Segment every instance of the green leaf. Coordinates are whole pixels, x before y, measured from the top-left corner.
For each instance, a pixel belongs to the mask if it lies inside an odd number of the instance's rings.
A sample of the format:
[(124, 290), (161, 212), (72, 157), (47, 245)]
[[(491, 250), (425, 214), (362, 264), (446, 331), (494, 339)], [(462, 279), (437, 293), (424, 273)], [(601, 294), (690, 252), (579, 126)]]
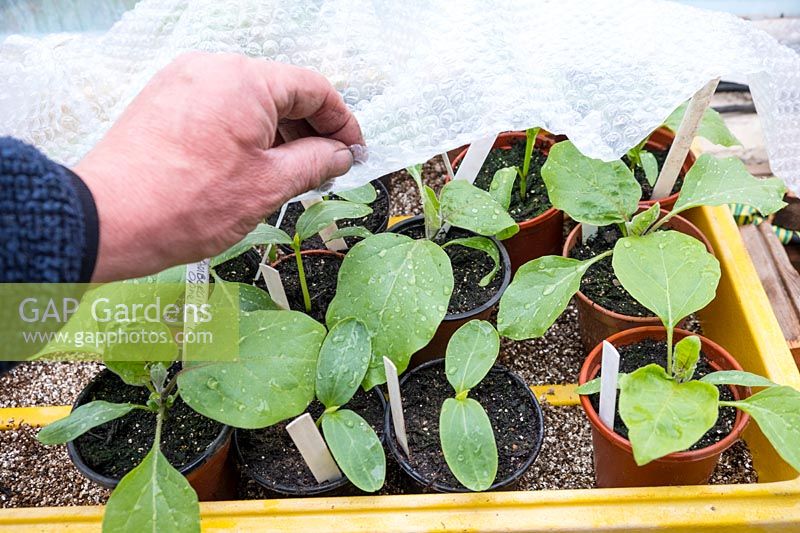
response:
[(373, 234), (366, 228), (362, 226), (349, 226), (339, 228), (333, 232), (325, 242), (328, 242), (337, 238), (354, 237), (365, 239)]
[(217, 421), (240, 428), (262, 428), (302, 413), (314, 397), (315, 375), (318, 354), (326, 332), (324, 327), (303, 313), (291, 311), (257, 311), (240, 316), (239, 360), (235, 362), (205, 363), (184, 370), (178, 378), (181, 397), (194, 410)]
[(644, 234), (656, 221), (659, 217), (660, 213), (660, 204), (657, 202), (645, 210), (634, 216), (628, 224), (628, 230), (629, 234), (635, 236)]
[(213, 258), (210, 263), (211, 268), (217, 266), (244, 253), (257, 245), (276, 244), (291, 245), (292, 239), (283, 231), (265, 223), (261, 223), (238, 243)]
[(422, 202), (426, 233), (426, 238), (432, 239), (440, 229), (442, 222), (440, 211), (440, 203), (434, 191), (429, 186), (425, 185), (422, 179), (422, 165), (420, 164), (405, 168), (412, 177), (417, 186)]
[(693, 335), (684, 338), (675, 344), (673, 362), (674, 360), (673, 372), (675, 379), (682, 383), (691, 380), (694, 374), (699, 358), (701, 346), (700, 337)]
[(751, 206), (765, 216), (775, 212), (787, 205), (782, 199), (786, 190), (784, 183), (780, 178), (759, 179), (750, 174), (743, 163), (736, 157), (719, 159), (707, 154), (702, 154), (685, 176), (681, 191), (673, 209), (675, 214), (700, 205), (713, 206), (735, 203)]
[[(712, 108), (707, 107), (701, 119), (697, 132), (697, 136), (705, 138), (714, 144), (728, 147), (742, 144), (730, 131), (725, 124), (723, 119), (719, 113)], [(666, 120), (664, 125), (676, 134), (686, 110), (688, 103), (682, 103)]]
[(493, 483), (497, 473), (498, 463), (497, 449), (494, 435), (490, 420), (480, 403), (469, 397), (462, 400), (447, 398), (444, 403), (440, 415), (439, 427), (442, 450), (448, 466), (458, 481), (470, 490), (481, 491), (488, 489)]
[(516, 273), (512, 282), (501, 297), (497, 319), (498, 329), (501, 335), (516, 340), (524, 340), (542, 336), (564, 310), (572, 297), (580, 289), (580, 280), (592, 264), (603, 258), (600, 256), (584, 261), (558, 256), (545, 256), (523, 264)]
[(479, 281), (479, 286), (484, 287), (488, 285), (494, 278), (500, 267), (500, 254), (498, 248), (492, 240), (486, 237), (478, 236), (469, 237), (454, 239), (443, 244), (442, 249), (452, 245), (459, 245), (484, 252), (494, 261), (494, 268)]
[(107, 368), (123, 380), (126, 384), (134, 386), (144, 386), (150, 382), (150, 374), (147, 361), (113, 361), (109, 360), (104, 362)]
[(145, 531), (179, 533), (200, 532), (200, 510), (197, 496), (189, 483), (183, 475), (171, 465), (156, 444), (137, 467), (124, 476), (111, 495), (106, 506), (103, 522), (103, 533), (140, 533)]
[(457, 394), (467, 391), (475, 387), (486, 375), (494, 364), (499, 352), (500, 342), (498, 333), (490, 323), (482, 320), (471, 320), (459, 328), (452, 336), (447, 345), (445, 361), (447, 378)]
[(99, 400), (82, 405), (75, 409), (66, 417), (51, 423), (41, 429), (37, 435), (37, 440), (45, 445), (62, 444), (74, 439), (91, 429), (112, 420), (122, 417), (134, 409), (145, 407), (131, 403), (117, 404)]
[(364, 323), (372, 336), (373, 355), (364, 383), (365, 390), (385, 381), (382, 356), (390, 358), (401, 372), (406, 368), (412, 354), (428, 344), (446, 313), (453, 286), (453, 277), (449, 258), (439, 246), (425, 239), (415, 240), (401, 234), (383, 233), (368, 238), (355, 245), (345, 257), (339, 272), (337, 292), (327, 311), (326, 322), (331, 327), (344, 318), (353, 317)]
[(718, 416), (718, 391), (715, 386), (698, 381), (679, 383), (669, 378), (662, 366), (650, 364), (631, 373), (622, 381), (619, 402), (619, 413), (628, 430), (635, 460), (639, 467), (670, 453), (687, 450), (715, 425)]
[(371, 183), (368, 183), (360, 187), (346, 191), (335, 192), (336, 196), (340, 197), (347, 201), (363, 204), (371, 204), (377, 197), (377, 192)]
[(606, 162), (586, 157), (569, 141), (558, 142), (551, 148), (548, 158), (541, 170), (541, 174), (547, 188), (549, 197), (555, 208), (563, 210), (576, 221), (600, 226), (627, 222), (637, 210), (642, 191), (631, 170), (620, 160)]
[(305, 209), (298, 219), (296, 225), (296, 232), (301, 241), (305, 241), (326, 227), (335, 222), (342, 219), (347, 219), (360, 218), (368, 215), (372, 212), (371, 208), (363, 204), (334, 200), (325, 200), (316, 203)]
[(360, 416), (355, 412), (345, 409), (322, 415), (322, 426), (325, 439), (336, 462), (347, 478), (357, 487), (365, 492), (374, 492), (380, 489), (383, 485), (385, 477), (386, 465), (385, 455), (380, 441), (372, 427)]
[(406, 167), (406, 170), (411, 176), (414, 180), (419, 190), (421, 190), (423, 186), (422, 174), (422, 170), (423, 164), (418, 164), (412, 166)]
[[(162, 322), (152, 322), (143, 320), (132, 322), (113, 322), (113, 329), (124, 334), (119, 336), (118, 342), (110, 343), (105, 350), (105, 362), (148, 362), (152, 361), (173, 362), (178, 359), (178, 347), (168, 326)], [(135, 378), (129, 374), (127, 376), (119, 375), (122, 379), (132, 385), (140, 385), (143, 383), (129, 382), (126, 378)], [(108, 368), (115, 372), (113, 365)], [(143, 337), (149, 341), (142, 342)]]
[(683, 318), (704, 307), (714, 298), (720, 275), (719, 261), (709, 253), (701, 242), (687, 235), (673, 231), (658, 231), (647, 235), (622, 238), (615, 245), (612, 262), (614, 271), (622, 286), (640, 303), (659, 317), (667, 328), (674, 328)]
[(736, 407), (749, 414), (758, 423), (759, 427), (781, 457), (796, 470), (800, 471), (800, 415), (800, 392), (790, 387), (784, 386), (775, 386), (764, 390), (745, 399), (737, 401), (721, 402), (721, 405)]
[(478, 188), (464, 180), (452, 180), (443, 187), (440, 196), (442, 219), (454, 226), (472, 231), (480, 235), (491, 236), (502, 234), (503, 238), (507, 238), (519, 231), (518, 226), (503, 207), (487, 192)]
[(497, 170), (490, 185), (489, 192), (493, 199), (507, 211), (509, 207), (513, 188), (517, 175), (517, 171), (516, 167), (508, 167)]
[(326, 408), (344, 406), (352, 397), (363, 380), (368, 368), (371, 356), (371, 342), (369, 333), (365, 325), (360, 321), (354, 318), (346, 318), (331, 328), (322, 345), (319, 355), (316, 373), (316, 395), (319, 400)]
[[(575, 393), (582, 395), (587, 395), (596, 394), (600, 392), (601, 388), (601, 378), (599, 377), (582, 384), (575, 389)], [(626, 375), (627, 374), (622, 373), (618, 373), (617, 387), (619, 390), (621, 382)]]
[(643, 150), (640, 154), (640, 160), (648, 183), (651, 187), (655, 185), (659, 172), (657, 160), (653, 154), (648, 151)]
[(253, 285), (237, 283), (239, 300), (239, 308), (241, 312), (251, 312), (261, 310), (278, 310), (280, 309), (271, 298), (267, 292)]
[(774, 382), (764, 377), (744, 371), (730, 370), (711, 372), (699, 379), (701, 381), (716, 385), (735, 385), (747, 387), (768, 387), (777, 386)]

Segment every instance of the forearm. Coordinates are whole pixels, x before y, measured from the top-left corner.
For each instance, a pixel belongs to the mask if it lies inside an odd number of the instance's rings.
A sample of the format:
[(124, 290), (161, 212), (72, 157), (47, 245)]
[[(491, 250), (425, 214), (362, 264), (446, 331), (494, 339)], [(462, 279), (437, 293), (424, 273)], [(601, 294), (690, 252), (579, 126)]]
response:
[(95, 266), (99, 232), (96, 211), (91, 193), (77, 176), (67, 169), (50, 160), (31, 146), (10, 138), (0, 138), (0, 232), (2, 243), (0, 247), (0, 282), (89, 282)]

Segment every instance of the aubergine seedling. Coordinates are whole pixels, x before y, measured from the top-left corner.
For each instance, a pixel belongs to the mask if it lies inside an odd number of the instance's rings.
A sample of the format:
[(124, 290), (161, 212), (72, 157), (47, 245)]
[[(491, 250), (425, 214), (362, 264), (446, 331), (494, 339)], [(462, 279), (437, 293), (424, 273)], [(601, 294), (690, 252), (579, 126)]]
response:
[[(613, 248), (584, 261), (560, 256), (545, 256), (524, 264), (519, 270), (501, 299), (498, 315), (498, 328), (501, 334), (518, 341), (543, 335), (565, 308), (574, 294), (579, 290), (582, 277), (593, 264), (621, 250), (630, 251), (643, 263), (655, 262), (662, 251), (679, 263), (689, 264), (699, 255), (708, 256), (704, 263), (710, 263), (713, 258), (697, 240), (673, 231), (657, 231), (674, 216), (694, 207), (741, 203), (749, 205), (765, 215), (772, 213), (783, 207), (784, 183), (778, 178), (758, 179), (749, 174), (741, 161), (734, 157), (719, 159), (707, 154), (700, 156), (685, 176), (681, 192), (671, 211), (659, 219), (661, 205), (657, 203), (637, 215), (642, 189), (628, 167), (621, 161), (604, 162), (586, 157), (568, 140), (553, 146), (541, 172), (553, 205), (578, 222), (599, 226), (616, 225), (622, 236)], [(685, 279), (699, 284), (708, 272), (698, 269), (684, 269)]]
[[(698, 379), (693, 379), (701, 348), (700, 337), (688, 336), (672, 346), (673, 331), (676, 324), (691, 313), (705, 306), (714, 297), (719, 277), (719, 266), (696, 240), (670, 231), (648, 237), (626, 237), (652, 248), (648, 261), (642, 260), (638, 247), (622, 245), (614, 254), (614, 267), (620, 281), (633, 296), (660, 318), (667, 332), (666, 368), (657, 364), (651, 364), (619, 377), (619, 413), (628, 430), (635, 461), (640, 466), (671, 453), (687, 450), (702, 438), (705, 433), (715, 425), (720, 407), (735, 407), (751, 415), (781, 457), (795, 469), (800, 468), (800, 392), (790, 387), (780, 386), (763, 377), (745, 371), (714, 371)], [(716, 385), (734, 385), (766, 388), (749, 397), (733, 401), (721, 401)], [(578, 387), (579, 394), (594, 394), (600, 391), (599, 378)], [(671, 252), (676, 244), (685, 248), (686, 252), (681, 254)], [(701, 271), (702, 283), (692, 272)], [(669, 242), (678, 238), (686, 242)]]
[(439, 428), (442, 451), (448, 467), (461, 484), (473, 491), (482, 491), (491, 487), (496, 477), (498, 466), (498, 452), (491, 422), (485, 410), (477, 400), (468, 397), (469, 392), (479, 384), (492, 368), (499, 353), (500, 342), (498, 333), (489, 322), (478, 320), (471, 320), (459, 328), (452, 336), (447, 346), (445, 360), (445, 374), (455, 393), (454, 397), (445, 399), (440, 413)]
[[(325, 335), (325, 327), (300, 312), (271, 310), (274, 305), (266, 293), (255, 287), (226, 282), (218, 278), (207, 304), (214, 320), (197, 323), (194, 331), (199, 338), (229, 338), (238, 349), (238, 359), (225, 362), (212, 362), (222, 357), (219, 344), (212, 344), (213, 358), (206, 354), (190, 361), (186, 360), (186, 343), (179, 349), (164, 318), (131, 321), (119, 319), (101, 324), (91, 318), (98, 314), (98, 306), (141, 305), (158, 302), (177, 302), (183, 294), (175, 290), (185, 280), (185, 270), (179, 267), (140, 280), (108, 284), (88, 292), (65, 328), (130, 330), (142, 337), (162, 339), (157, 343), (121, 342), (94, 345), (91, 349), (81, 345), (52, 344), (44, 352), (92, 352), (102, 357), (107, 367), (129, 385), (146, 388), (151, 392), (146, 404), (125, 403), (119, 404), (98, 400), (79, 406), (68, 416), (44, 427), (36, 436), (41, 443), (50, 445), (68, 442), (96, 427), (124, 416), (134, 410), (152, 411), (156, 421), (152, 446), (141, 462), (120, 480), (106, 505), (103, 526), (105, 532), (137, 532), (145, 530), (196, 532), (200, 530), (200, 514), (197, 495), (185, 477), (169, 463), (161, 450), (162, 429), (173, 405), (179, 398), (195, 411), (224, 424), (247, 428), (268, 426), (302, 413), (314, 397), (314, 374), (318, 354)], [(238, 322), (231, 322), (231, 316), (238, 316)], [(182, 360), (182, 368), (172, 366)]]
[[(310, 206), (301, 214), (296, 223), (294, 236), (290, 237), (287, 233), (266, 223), (261, 223), (242, 240), (224, 252), (214, 257), (211, 261), (212, 268), (238, 256), (257, 245), (274, 245), (281, 244), (290, 246), (294, 252), (306, 312), (312, 312), (311, 301), (301, 253), (301, 243), (338, 220), (364, 217), (373, 212), (371, 208), (361, 203), (339, 200), (324, 200)], [(351, 236), (366, 237), (372, 234), (365, 228), (356, 226), (337, 229), (327, 240)], [(358, 193), (361, 198), (369, 193)]]

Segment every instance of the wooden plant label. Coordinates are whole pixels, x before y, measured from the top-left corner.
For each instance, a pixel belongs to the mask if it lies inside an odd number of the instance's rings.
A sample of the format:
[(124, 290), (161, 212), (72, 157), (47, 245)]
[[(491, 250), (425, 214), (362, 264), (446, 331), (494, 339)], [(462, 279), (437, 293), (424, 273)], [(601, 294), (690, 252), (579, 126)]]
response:
[(666, 159), (654, 186), (651, 199), (661, 199), (669, 196), (676, 181), (682, 166), (688, 153), (706, 108), (707, 108), (720, 80), (716, 78), (709, 82), (697, 92), (690, 100)]
[(331, 455), (323, 438), (313, 420), (307, 412), (287, 424), (286, 429), (318, 483), (335, 480), (341, 478), (342, 474)]
[(599, 416), (601, 420), (608, 428), (613, 430), (616, 407), (616, 398), (620, 356), (615, 347), (608, 342), (604, 340), (603, 344), (601, 368), (602, 369), (599, 410)]
[(494, 135), (474, 141), (469, 147), (455, 174), (454, 179), (464, 179), (470, 183), (474, 183), (478, 173), (491, 149), (497, 136)]
[(441, 154), (442, 159), (444, 163), (447, 174), (450, 180), (454, 179), (454, 173), (451, 162), (447, 153), (448, 152), (445, 152)]
[(272, 300), (280, 307), (288, 311), (290, 308), (283, 284), (278, 271), (274, 268), (261, 262), (259, 265), (259, 270), (267, 286), (268, 292)]
[(397, 440), (408, 458), (410, 455), (408, 445), (401, 398), (399, 384), (397, 369), (393, 362), (388, 358), (384, 356), (383, 360), (387, 382), (393, 426)]
[[(347, 250), (347, 245), (343, 238), (328, 240), (333, 233), (339, 229), (335, 223), (331, 223), (330, 225), (322, 229), (319, 234), (327, 248), (332, 251), (342, 251)], [(319, 196), (306, 200), (301, 200), (302, 205), (307, 208), (323, 200)]]
[(584, 245), (589, 238), (596, 234), (597, 230), (597, 226), (585, 223), (581, 223), (581, 241)]

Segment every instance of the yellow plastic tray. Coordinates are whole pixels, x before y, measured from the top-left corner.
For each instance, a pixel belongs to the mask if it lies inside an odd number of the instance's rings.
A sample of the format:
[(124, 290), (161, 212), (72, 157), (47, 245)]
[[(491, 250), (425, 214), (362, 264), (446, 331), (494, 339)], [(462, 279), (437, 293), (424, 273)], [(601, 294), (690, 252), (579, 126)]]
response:
[[(754, 423), (745, 434), (761, 482), (743, 485), (511, 492), (446, 495), (409, 495), (370, 497), (297, 499), (201, 503), (203, 530), (207, 531), (333, 531), (396, 532), (441, 531), (533, 531), (588, 532), (600, 530), (633, 531), (800, 531), (800, 475), (779, 458)], [(800, 376), (787, 347), (766, 296), (727, 208), (700, 208), (690, 213), (689, 218), (703, 230), (715, 249), (722, 266), (722, 276), (716, 300), (700, 313), (705, 335), (725, 346), (747, 370), (761, 373), (776, 382), (800, 388)], [(0, 511), (0, 528), (12, 531), (96, 531), (101, 526), (103, 507), (85, 507), (8, 509)], [(60, 416), (57, 408), (0, 409), (0, 427), (13, 427), (23, 419), (30, 423), (46, 423)], [(576, 398), (571, 386), (547, 386), (534, 389), (557, 405), (575, 404)]]

